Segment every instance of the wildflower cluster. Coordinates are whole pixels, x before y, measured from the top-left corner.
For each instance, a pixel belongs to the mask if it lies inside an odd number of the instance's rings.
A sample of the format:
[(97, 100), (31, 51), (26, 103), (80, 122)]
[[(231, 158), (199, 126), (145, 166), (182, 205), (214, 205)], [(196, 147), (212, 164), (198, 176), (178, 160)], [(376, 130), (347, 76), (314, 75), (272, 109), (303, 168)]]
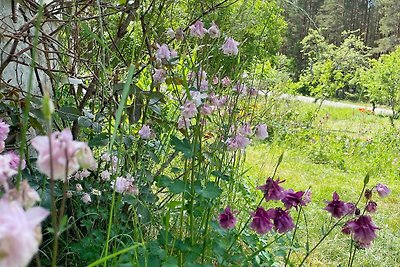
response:
[[(20, 181), (18, 188), (12, 179), (18, 172), (19, 168), (24, 169), (25, 165), (24, 159), (20, 163), (20, 156), (11, 151), (0, 155), (0, 187), (4, 193), (0, 199), (0, 266), (26, 266), (37, 252), (42, 239), (40, 223), (48, 216), (48, 211), (40, 207), (35, 207), (36, 203), (40, 201), (39, 195), (29, 184), (27, 180)], [(5, 151), (5, 144), (9, 131), (9, 125), (3, 121), (0, 121), (0, 153)]]
[(346, 203), (341, 200), (336, 192), (334, 192), (332, 201), (327, 202), (326, 210), (334, 217), (340, 219), (346, 216), (354, 216), (346, 222), (343, 226), (341, 231), (345, 234), (351, 235), (352, 239), (356, 242), (357, 246), (361, 248), (367, 248), (371, 246), (373, 240), (377, 237), (376, 232), (379, 228), (374, 223), (370, 215), (366, 215), (366, 213), (375, 213), (377, 209), (377, 203), (372, 200), (373, 192), (377, 192), (380, 197), (385, 197), (390, 194), (390, 189), (384, 184), (379, 183), (372, 189), (367, 189), (364, 194), (366, 201), (363, 211), (361, 211), (354, 203)]

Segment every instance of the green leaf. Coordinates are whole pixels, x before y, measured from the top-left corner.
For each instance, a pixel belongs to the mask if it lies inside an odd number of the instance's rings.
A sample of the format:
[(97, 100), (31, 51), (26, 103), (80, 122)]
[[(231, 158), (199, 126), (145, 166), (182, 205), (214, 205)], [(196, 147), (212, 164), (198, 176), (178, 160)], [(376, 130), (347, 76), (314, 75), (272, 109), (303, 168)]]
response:
[(171, 139), (171, 143), (176, 151), (178, 152), (182, 152), (184, 154), (185, 158), (189, 159), (193, 157), (193, 154), (192, 147), (189, 141), (185, 138), (182, 140), (181, 140), (175, 136), (172, 136)]
[(108, 143), (109, 139), (109, 135), (105, 133), (102, 133), (97, 135), (92, 139), (90, 140), (88, 144), (91, 148), (95, 147), (99, 147), (106, 146)]
[(208, 182), (205, 188), (203, 188), (200, 186), (199, 185), (195, 186), (195, 192), (201, 196), (207, 199), (214, 199), (220, 196), (222, 192), (222, 189), (217, 186), (214, 182)]
[(168, 256), (165, 261), (162, 265), (162, 267), (178, 267), (178, 260), (176, 256)]
[(178, 194), (184, 192), (186, 189), (186, 185), (183, 181), (179, 180), (174, 180), (168, 187), (169, 191), (173, 193)]
[(78, 125), (83, 128), (87, 128), (91, 126), (92, 125), (92, 121), (88, 118), (84, 116), (80, 116), (78, 119)]
[(79, 119), (80, 114), (77, 108), (69, 106), (64, 106), (66, 107), (61, 107), (57, 112), (57, 113), (62, 119), (70, 121), (75, 121)]

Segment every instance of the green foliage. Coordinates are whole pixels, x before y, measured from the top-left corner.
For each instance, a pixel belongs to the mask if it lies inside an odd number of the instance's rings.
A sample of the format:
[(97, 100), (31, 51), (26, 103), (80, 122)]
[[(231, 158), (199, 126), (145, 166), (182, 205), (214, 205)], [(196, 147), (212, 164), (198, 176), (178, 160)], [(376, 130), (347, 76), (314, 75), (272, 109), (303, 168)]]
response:
[(400, 59), (400, 48), (397, 48), (395, 51), (387, 55), (383, 55), (377, 60), (372, 60), (372, 67), (362, 72), (361, 77), (361, 84), (366, 88), (370, 101), (378, 104), (384, 104), (390, 106), (393, 112), (394, 117), (397, 117), (400, 110), (400, 67), (399, 63)]
[(300, 91), (305, 91), (318, 98), (329, 98), (333, 97), (342, 98), (355, 98), (362, 92), (358, 85), (358, 69), (368, 67), (368, 49), (359, 38), (352, 34), (344, 33), (342, 35), (348, 35), (340, 46), (336, 46), (332, 44), (328, 44), (323, 37), (316, 31), (311, 31), (310, 35), (304, 38), (302, 42), (303, 48), (303, 53), (307, 59), (310, 68), (305, 70), (301, 76), (297, 86)]

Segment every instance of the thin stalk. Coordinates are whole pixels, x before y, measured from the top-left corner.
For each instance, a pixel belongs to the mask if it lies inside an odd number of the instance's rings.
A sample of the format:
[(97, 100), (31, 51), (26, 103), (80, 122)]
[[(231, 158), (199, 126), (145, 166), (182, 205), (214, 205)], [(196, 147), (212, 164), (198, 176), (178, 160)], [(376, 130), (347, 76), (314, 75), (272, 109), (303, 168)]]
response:
[(302, 206), (300, 205), (297, 218), (294, 231), (293, 234), (290, 245), (290, 248), (287, 256), (285, 261), (285, 265), (284, 266), (286, 267), (289, 261), (290, 256), (292, 251), (293, 244), (294, 242), (295, 236), (297, 232), (299, 222), (302, 209)]

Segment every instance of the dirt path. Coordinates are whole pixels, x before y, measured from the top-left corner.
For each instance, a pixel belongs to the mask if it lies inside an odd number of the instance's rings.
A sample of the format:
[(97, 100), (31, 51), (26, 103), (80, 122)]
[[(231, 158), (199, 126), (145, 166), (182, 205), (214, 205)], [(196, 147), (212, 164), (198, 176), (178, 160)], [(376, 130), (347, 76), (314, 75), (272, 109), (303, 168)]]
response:
[[(372, 107), (370, 106), (366, 106), (347, 103), (339, 102), (328, 100), (324, 100), (322, 104), (322, 106), (326, 106), (342, 108), (361, 109), (372, 112)], [(322, 100), (316, 100), (316, 99), (312, 97), (302, 96), (297, 96), (286, 94), (282, 94), (279, 98), (295, 100), (307, 103), (313, 103), (320, 104)], [(376, 107), (378, 108), (375, 108), (374, 114), (379, 115), (390, 116), (392, 115), (392, 111), (388, 109), (380, 108)]]

